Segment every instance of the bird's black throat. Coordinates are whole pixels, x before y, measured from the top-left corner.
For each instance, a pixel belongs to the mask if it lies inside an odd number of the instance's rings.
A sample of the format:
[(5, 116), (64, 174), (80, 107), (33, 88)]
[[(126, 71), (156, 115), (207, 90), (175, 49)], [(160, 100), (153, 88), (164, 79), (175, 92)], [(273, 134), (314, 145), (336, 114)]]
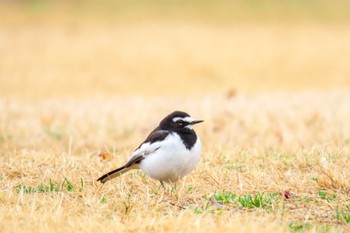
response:
[(194, 130), (183, 130), (175, 132), (176, 133), (179, 135), (186, 148), (189, 150), (193, 149), (192, 148), (195, 144), (197, 140), (197, 136)]

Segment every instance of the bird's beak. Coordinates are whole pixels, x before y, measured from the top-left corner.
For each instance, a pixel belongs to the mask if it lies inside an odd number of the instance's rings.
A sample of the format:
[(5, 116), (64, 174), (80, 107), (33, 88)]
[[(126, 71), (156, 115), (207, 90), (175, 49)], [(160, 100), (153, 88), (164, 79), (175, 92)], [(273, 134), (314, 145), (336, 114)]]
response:
[(202, 120), (195, 120), (190, 123), (192, 125), (197, 124), (205, 121)]

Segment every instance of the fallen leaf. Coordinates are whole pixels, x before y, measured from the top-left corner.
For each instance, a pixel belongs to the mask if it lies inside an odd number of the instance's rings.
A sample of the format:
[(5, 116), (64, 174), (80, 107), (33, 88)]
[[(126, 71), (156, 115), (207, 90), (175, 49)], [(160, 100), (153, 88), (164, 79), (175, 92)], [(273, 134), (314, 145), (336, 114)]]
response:
[(113, 157), (112, 154), (111, 154), (108, 152), (100, 152), (98, 156), (100, 157), (101, 161), (108, 159), (111, 159)]

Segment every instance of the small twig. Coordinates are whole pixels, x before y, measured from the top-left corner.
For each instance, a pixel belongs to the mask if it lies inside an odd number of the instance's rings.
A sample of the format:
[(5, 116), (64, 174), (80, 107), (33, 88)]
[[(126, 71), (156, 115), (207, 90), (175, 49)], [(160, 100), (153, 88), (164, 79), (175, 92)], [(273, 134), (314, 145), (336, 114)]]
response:
[(170, 205), (178, 207), (181, 209), (185, 210), (186, 208), (182, 206), (175, 203), (169, 202), (168, 202)]
[(219, 208), (225, 208), (225, 206), (224, 205), (219, 203), (219, 201), (218, 203), (212, 195), (209, 199), (211, 204), (214, 206), (215, 206)]

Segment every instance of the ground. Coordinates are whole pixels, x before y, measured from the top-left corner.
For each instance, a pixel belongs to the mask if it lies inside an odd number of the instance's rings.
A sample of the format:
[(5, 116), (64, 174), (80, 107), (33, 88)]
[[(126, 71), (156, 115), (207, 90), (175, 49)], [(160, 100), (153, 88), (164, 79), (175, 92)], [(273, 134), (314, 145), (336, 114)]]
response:
[[(332, 10), (324, 11), (321, 3), (318, 13), (307, 14), (309, 5), (301, 6), (300, 21), (293, 18), (293, 11), (284, 18), (263, 8), (260, 15), (243, 4), (246, 14), (231, 17), (220, 4), (213, 6), (214, 21), (204, 6), (191, 18), (182, 19), (175, 7), (153, 6), (157, 14), (139, 6), (136, 12), (148, 12), (135, 18), (128, 10), (114, 16), (106, 7), (101, 10), (105, 16), (92, 14), (94, 7), (51, 8), (40, 1), (30, 1), (32, 5), (5, 5), (0, 11), (7, 19), (1, 22), (0, 35), (0, 232), (215, 232), (350, 232), (350, 122), (350, 69), (347, 63), (350, 55), (350, 35), (347, 12), (340, 7), (336, 18)], [(190, 113), (193, 118), (206, 120), (195, 128), (203, 143), (202, 159), (195, 171), (176, 184), (166, 184), (165, 188), (139, 171), (132, 171), (103, 185), (95, 181), (99, 176), (123, 164), (134, 150), (163, 117), (174, 110), (183, 110)], [(189, 4), (186, 9), (194, 11)]]

